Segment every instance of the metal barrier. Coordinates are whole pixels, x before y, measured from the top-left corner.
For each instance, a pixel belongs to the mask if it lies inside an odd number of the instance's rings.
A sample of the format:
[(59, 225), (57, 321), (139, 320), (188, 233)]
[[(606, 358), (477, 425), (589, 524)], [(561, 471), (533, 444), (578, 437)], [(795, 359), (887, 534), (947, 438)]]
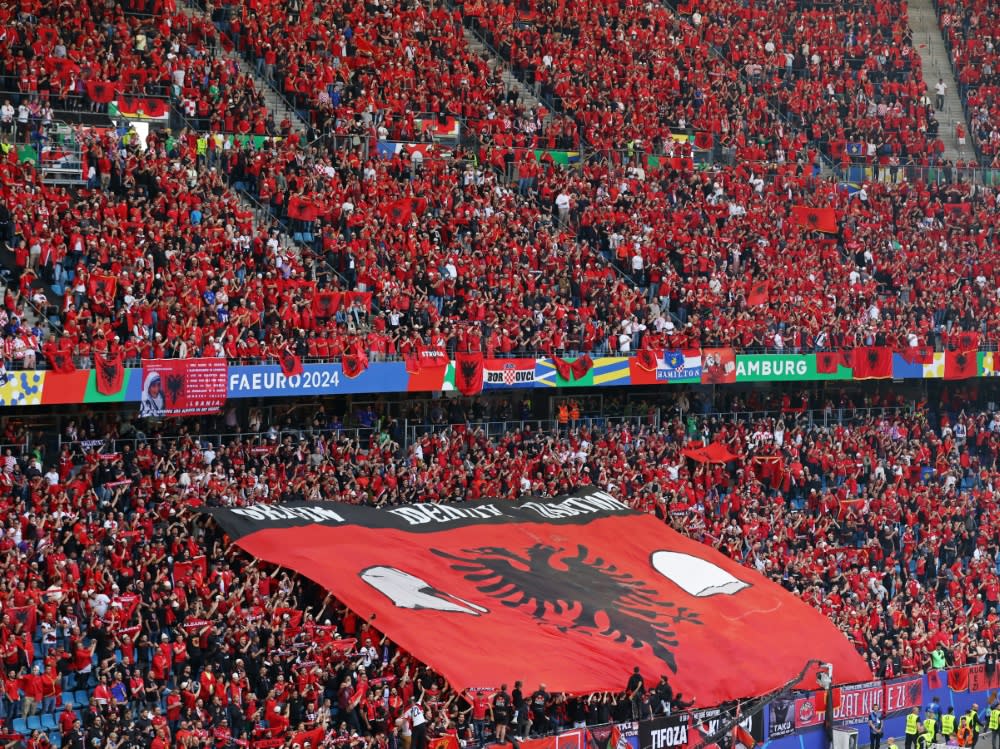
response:
[[(251, 449), (260, 448), (269, 451), (281, 445), (286, 437), (291, 437), (296, 444), (301, 440), (309, 440), (318, 436), (326, 438), (348, 439), (367, 449), (369, 440), (374, 433), (381, 433), (373, 427), (344, 426), (335, 428), (288, 428), (272, 427), (267, 430), (208, 434), (147, 434), (137, 430), (135, 436), (100, 438), (85, 440), (64, 440), (61, 434), (58, 442), (60, 450), (65, 447), (107, 454), (118, 453), (126, 444), (134, 451), (140, 444), (152, 444), (160, 440), (173, 443), (188, 441), (215, 448), (232, 445), (239, 441)], [(0, 456), (6, 446), (0, 445)]]

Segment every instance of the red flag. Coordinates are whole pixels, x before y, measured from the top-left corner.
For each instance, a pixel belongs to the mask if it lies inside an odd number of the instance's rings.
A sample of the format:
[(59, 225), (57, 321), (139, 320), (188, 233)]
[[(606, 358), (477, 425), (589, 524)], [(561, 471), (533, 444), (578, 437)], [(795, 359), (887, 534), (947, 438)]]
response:
[(750, 289), (747, 295), (746, 299), (748, 306), (759, 306), (766, 305), (769, 300), (769, 293), (770, 281), (757, 281)]
[(695, 135), (694, 144), (696, 148), (703, 150), (711, 149), (713, 145), (713, 138), (712, 134), (706, 131), (698, 131)]
[(838, 229), (835, 209), (831, 207), (821, 208), (816, 208), (808, 206), (797, 205), (792, 207), (792, 215), (797, 224), (807, 229), (828, 233), (836, 233)]
[(637, 355), (637, 365), (645, 371), (653, 371), (657, 368), (660, 357), (659, 352), (655, 352), (647, 349), (641, 349)]
[(457, 352), (455, 364), (455, 386), (462, 394), (468, 396), (475, 395), (481, 392), (483, 387), (484, 358), (483, 353), (479, 352)]
[(288, 217), (294, 219), (304, 221), (315, 221), (318, 217), (318, 211), (315, 205), (309, 200), (298, 195), (292, 195), (289, 199), (287, 207)]
[(99, 293), (107, 297), (112, 298), (115, 296), (117, 287), (117, 277), (113, 275), (94, 274), (89, 278), (88, 285), (88, 291), (91, 296), (95, 296)]
[(965, 352), (973, 352), (978, 351), (979, 345), (979, 337), (978, 333), (968, 331), (964, 331), (957, 336), (952, 347), (955, 350)]
[(114, 86), (108, 82), (92, 80), (85, 83), (85, 90), (89, 99), (96, 103), (107, 104), (114, 100), (115, 92)]
[(341, 364), (344, 375), (352, 379), (363, 373), (367, 368), (369, 363), (367, 355), (363, 350), (360, 345), (354, 345), (351, 351), (344, 353), (341, 360)]
[(387, 220), (393, 223), (401, 225), (407, 223), (414, 214), (419, 215), (426, 209), (426, 200), (419, 198), (403, 198), (384, 205), (383, 214)]
[(359, 54), (372, 55), (375, 53), (375, 48), (373, 44), (366, 39), (359, 36), (354, 36), (354, 45), (356, 50)]
[(280, 352), (278, 359), (282, 372), (286, 378), (302, 374), (303, 368), (301, 358), (289, 349), (285, 349)]
[(550, 357), (556, 370), (558, 377), (566, 381), (570, 381), (572, 376), (571, 366), (569, 362), (565, 359), (550, 351)]
[(841, 358), (839, 354), (834, 352), (821, 352), (816, 355), (816, 371), (820, 374), (833, 374), (837, 373), (841, 362)]
[(338, 291), (319, 291), (314, 294), (312, 300), (312, 307), (313, 315), (318, 318), (329, 318), (334, 316), (341, 305), (342, 293)]
[(752, 749), (757, 743), (751, 733), (738, 724), (734, 729), (733, 738), (735, 746), (741, 746), (745, 749)]
[(570, 365), (574, 380), (580, 380), (588, 373), (593, 366), (593, 361), (588, 354), (583, 354), (583, 355), (575, 359)]
[(428, 368), (446, 368), (450, 361), (447, 351), (443, 348), (431, 346), (420, 346), (417, 351), (419, 366), (419, 371)]
[(69, 374), (75, 372), (76, 368), (71, 351), (63, 349), (54, 349), (45, 354), (54, 372), (62, 374)]
[(927, 672), (927, 680), (929, 689), (935, 690), (943, 688), (945, 685), (945, 681), (942, 677), (942, 673), (947, 673), (942, 670), (931, 670)]
[(117, 356), (111, 357), (100, 355), (95, 355), (95, 379), (97, 392), (103, 395), (115, 395), (121, 390), (124, 379), (124, 369), (122, 356), (120, 352)]
[[(849, 641), (828, 618), (779, 585), (700, 542), (677, 533), (647, 513), (633, 512), (618, 499), (588, 486), (567, 497), (527, 497), (521, 502), (503, 502), (499, 518), (495, 498), (446, 508), (429, 503), (406, 505), (388, 511), (362, 506), (301, 502), (266, 507), (204, 508), (236, 543), (253, 557), (306, 574), (347, 606), (376, 614), (380, 631), (417, 659), (430, 664), (447, 682), (468, 687), (501, 683), (512, 673), (530, 672), (554, 692), (584, 693), (620, 689), (620, 674), (639, 666), (643, 673), (669, 673), (675, 693), (696, 694), (699, 704), (713, 705), (777, 689), (810, 658), (832, 663), (838, 679), (846, 683), (872, 680), (871, 670)], [(753, 663), (768, 652), (769, 669), (748, 668), (733, 680), (733, 663)], [(544, 625), (553, 609), (567, 612), (555, 634)], [(336, 548), (350, 548), (350, 553), (330, 554)], [(479, 639), (464, 636), (473, 626)]]
[(945, 353), (944, 379), (949, 380), (958, 380), (971, 378), (977, 376), (978, 372), (978, 355), (976, 351), (949, 351)]
[(933, 347), (926, 345), (920, 346), (907, 346), (901, 353), (904, 360), (910, 364), (932, 364), (934, 359), (934, 351)]
[(892, 377), (892, 352), (890, 348), (882, 346), (868, 346), (854, 349), (853, 360), (853, 376), (855, 380), (866, 379), (886, 379)]
[(969, 685), (969, 667), (956, 667), (948, 670), (947, 675), (947, 681), (949, 689), (954, 692), (962, 692), (967, 690)]

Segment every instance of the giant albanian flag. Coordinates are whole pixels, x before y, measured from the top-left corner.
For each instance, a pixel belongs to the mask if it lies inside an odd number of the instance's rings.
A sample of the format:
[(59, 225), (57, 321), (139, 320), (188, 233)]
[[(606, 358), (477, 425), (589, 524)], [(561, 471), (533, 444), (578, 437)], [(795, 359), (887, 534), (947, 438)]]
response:
[(321, 502), (206, 510), (245, 551), (260, 559), (298, 571), (322, 585), (363, 617), (375, 615), (378, 629), (447, 678), (457, 690), (494, 686), (515, 677), (545, 683), (552, 691), (574, 693), (618, 690), (637, 664), (649, 678), (667, 673), (674, 687), (706, 707), (775, 689), (796, 677), (811, 658), (832, 663), (839, 681), (869, 681), (872, 673), (852, 645), (828, 619), (783, 588), (709, 548), (675, 532), (650, 515), (637, 513), (604, 492), (590, 488), (556, 499), (488, 500), (461, 504), (418, 504), (383, 510)]

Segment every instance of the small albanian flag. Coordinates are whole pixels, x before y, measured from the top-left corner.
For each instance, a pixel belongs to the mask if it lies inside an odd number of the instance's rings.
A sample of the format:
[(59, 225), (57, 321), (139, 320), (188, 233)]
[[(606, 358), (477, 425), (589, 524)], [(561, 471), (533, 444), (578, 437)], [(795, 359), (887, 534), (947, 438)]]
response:
[(355, 378), (364, 372), (367, 368), (369, 363), (367, 355), (359, 345), (355, 345), (349, 352), (345, 352), (341, 360), (342, 369), (345, 376), (351, 379)]
[(409, 222), (413, 215), (421, 215), (426, 208), (426, 200), (419, 198), (406, 198), (387, 203), (383, 210), (383, 214), (389, 222), (399, 225), (403, 225)]
[(60, 374), (69, 374), (75, 372), (76, 368), (71, 351), (63, 349), (57, 349), (46, 354), (53, 371)]
[(342, 298), (342, 293), (338, 291), (318, 291), (313, 295), (312, 302), (312, 310), (314, 317), (323, 319), (333, 317), (341, 306)]
[(831, 207), (819, 208), (801, 205), (792, 206), (792, 215), (797, 224), (806, 229), (827, 233), (836, 233), (838, 228), (835, 210)]
[(88, 281), (88, 292), (90, 296), (104, 295), (105, 297), (112, 298), (116, 295), (117, 287), (117, 277), (109, 274), (92, 274)]
[(639, 367), (646, 371), (653, 371), (657, 369), (659, 358), (656, 352), (654, 352), (648, 349), (640, 349), (637, 355), (637, 363)]
[(103, 395), (115, 395), (122, 389), (124, 378), (124, 370), (122, 354), (114, 356), (95, 355), (95, 382), (97, 392)]
[(948, 670), (947, 675), (947, 683), (950, 690), (954, 692), (963, 692), (968, 690), (969, 686), (969, 667), (956, 667)]
[(826, 351), (816, 354), (816, 371), (820, 374), (836, 374), (841, 363), (841, 357), (839, 353)]
[(765, 280), (754, 283), (749, 290), (746, 299), (748, 306), (759, 306), (766, 305), (769, 300), (769, 296), (770, 282)]
[(282, 372), (286, 378), (302, 374), (303, 368), (301, 358), (289, 349), (285, 349), (280, 352), (278, 359)]
[(90, 80), (85, 85), (85, 90), (88, 98), (95, 103), (103, 104), (107, 104), (114, 100), (115, 90), (113, 84), (103, 81)]
[(550, 357), (556, 370), (558, 377), (566, 381), (570, 381), (572, 376), (571, 367), (569, 362), (552, 351), (550, 353)]
[(978, 353), (974, 351), (950, 351), (945, 353), (944, 373), (943, 375), (945, 380), (958, 380), (971, 378), (977, 376), (978, 372)]
[(456, 352), (455, 369), (455, 386), (463, 395), (470, 396), (480, 393), (483, 387), (484, 359), (482, 352), (460, 352)]
[(978, 350), (979, 346), (979, 337), (978, 333), (968, 331), (964, 331), (958, 335), (955, 341), (954, 349), (958, 351), (967, 352), (974, 352)]
[(934, 360), (934, 350), (932, 346), (926, 345), (921, 345), (917, 346), (907, 346), (901, 353), (904, 360), (909, 364), (932, 364)]
[(574, 380), (580, 380), (588, 373), (593, 366), (593, 359), (587, 354), (583, 354), (583, 355), (575, 359), (570, 365)]
[(866, 379), (887, 379), (892, 377), (892, 353), (890, 348), (882, 346), (868, 346), (854, 349), (853, 360), (853, 376), (855, 380)]

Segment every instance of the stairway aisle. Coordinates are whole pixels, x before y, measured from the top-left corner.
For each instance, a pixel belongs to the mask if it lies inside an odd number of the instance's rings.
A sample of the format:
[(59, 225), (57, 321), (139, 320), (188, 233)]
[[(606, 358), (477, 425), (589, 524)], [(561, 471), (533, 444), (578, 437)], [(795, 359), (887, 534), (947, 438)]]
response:
[[(944, 159), (950, 161), (967, 160), (974, 157), (968, 124), (961, 102), (948, 53), (932, 0), (909, 0), (908, 19), (915, 47), (922, 60), (923, 78), (931, 101), (936, 103), (936, 86), (941, 79), (947, 88), (942, 109), (936, 113), (939, 124), (939, 134), (945, 146)], [(956, 136), (956, 127), (960, 123), (965, 127), (966, 141), (964, 146), (960, 145)]]
[[(307, 131), (308, 125), (293, 108), (288, 107), (284, 99), (278, 94), (277, 90), (260, 75), (256, 71), (235, 48), (227, 50), (223, 48), (216, 48), (217, 53), (224, 58), (235, 61), (241, 74), (248, 76), (253, 82), (258, 91), (263, 93), (267, 110), (273, 114), (275, 123), (279, 123), (284, 119), (288, 119), (296, 133), (303, 134)], [(203, 10), (192, 4), (193, 0), (188, 0), (178, 6), (180, 11), (190, 17), (211, 22), (210, 18)]]

